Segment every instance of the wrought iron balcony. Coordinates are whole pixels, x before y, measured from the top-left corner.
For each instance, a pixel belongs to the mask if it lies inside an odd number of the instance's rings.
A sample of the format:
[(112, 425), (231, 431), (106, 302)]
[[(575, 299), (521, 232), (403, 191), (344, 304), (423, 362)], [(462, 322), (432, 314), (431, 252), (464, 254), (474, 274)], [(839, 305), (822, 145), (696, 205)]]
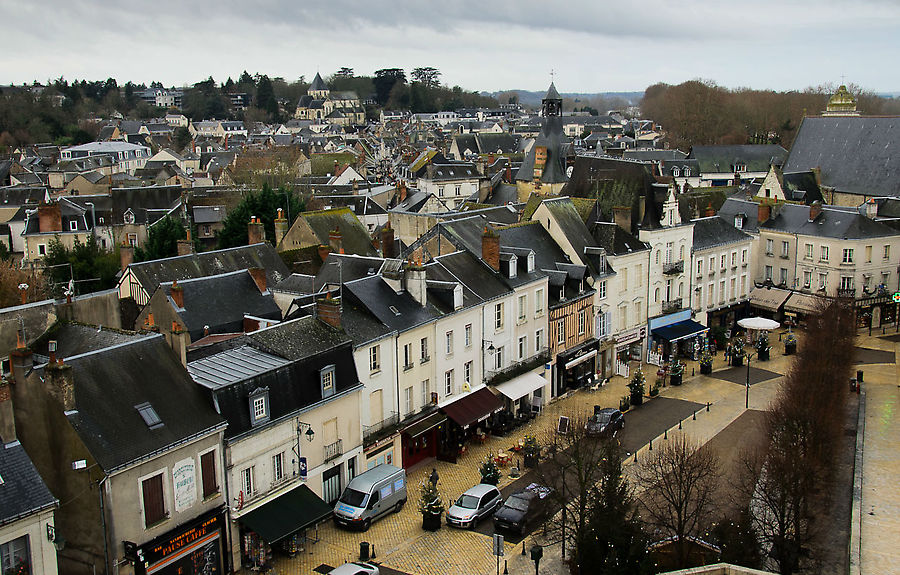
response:
[(485, 375), (485, 384), (492, 385), (497, 385), (534, 369), (550, 361), (550, 351), (549, 347), (544, 347), (534, 355), (512, 364), (502, 369), (493, 371), (487, 371)]
[(390, 434), (398, 427), (399, 421), (399, 414), (392, 411), (389, 417), (381, 421), (368, 426), (363, 425), (363, 439), (365, 445), (376, 442), (377, 440)]
[(663, 265), (663, 273), (667, 275), (681, 274), (684, 270), (684, 262), (685, 261), (681, 260), (676, 262), (665, 262)]
[(855, 298), (856, 288), (837, 288), (837, 298)]
[(342, 440), (340, 438), (335, 442), (324, 446), (324, 462), (330, 461), (339, 457), (343, 454), (342, 444)]
[(662, 309), (663, 313), (669, 313), (683, 309), (683, 298), (678, 298), (671, 300), (662, 302)]

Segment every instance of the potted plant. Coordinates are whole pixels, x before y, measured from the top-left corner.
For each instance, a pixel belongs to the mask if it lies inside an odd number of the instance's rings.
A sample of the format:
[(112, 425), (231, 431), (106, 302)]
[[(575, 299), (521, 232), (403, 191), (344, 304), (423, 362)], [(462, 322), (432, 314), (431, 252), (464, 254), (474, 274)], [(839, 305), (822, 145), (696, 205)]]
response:
[(500, 470), (494, 460), (488, 457), (481, 464), (479, 469), (481, 476), (481, 483), (485, 484), (494, 485), (498, 485), (501, 475)]
[(796, 353), (797, 343), (796, 336), (795, 338), (794, 334), (789, 332), (786, 335), (784, 339), (784, 355), (791, 355)]
[(743, 339), (739, 336), (737, 336), (732, 339), (731, 356), (733, 366), (742, 366), (744, 357), (744, 346)]
[(649, 393), (650, 397), (656, 397), (659, 393), (659, 384), (655, 384), (650, 387)]
[(418, 504), (418, 508), (423, 518), (422, 526), (424, 530), (433, 531), (440, 529), (444, 510), (444, 505), (435, 484), (430, 481), (426, 481), (421, 484), (421, 494)]
[(756, 344), (757, 356), (760, 361), (769, 361), (770, 349), (769, 342), (767, 333), (762, 332), (759, 337)]
[(540, 451), (540, 447), (535, 436), (533, 435), (526, 435), (524, 439), (522, 450), (525, 468), (532, 468), (536, 467), (539, 457)]
[(702, 349), (699, 360), (700, 369), (700, 373), (703, 374), (708, 375), (712, 373), (713, 360), (712, 356), (707, 349)]
[(685, 364), (678, 360), (674, 360), (671, 366), (670, 379), (670, 384), (674, 386), (682, 385), (683, 380), (683, 376)]
[(620, 403), (619, 410), (624, 413), (630, 409), (630, 400), (628, 395), (624, 395), (620, 400)]
[(635, 372), (628, 386), (630, 393), (630, 405), (638, 406), (642, 404), (643, 396), (646, 381), (644, 375), (640, 369), (635, 371)]

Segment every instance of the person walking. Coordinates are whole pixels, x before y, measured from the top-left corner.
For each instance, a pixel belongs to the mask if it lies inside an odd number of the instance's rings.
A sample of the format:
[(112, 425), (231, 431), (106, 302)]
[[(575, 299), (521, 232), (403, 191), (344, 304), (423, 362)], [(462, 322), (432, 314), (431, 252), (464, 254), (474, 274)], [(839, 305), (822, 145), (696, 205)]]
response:
[(430, 484), (431, 482), (433, 486), (436, 486), (439, 480), (439, 477), (435, 467), (433, 469), (429, 478)]

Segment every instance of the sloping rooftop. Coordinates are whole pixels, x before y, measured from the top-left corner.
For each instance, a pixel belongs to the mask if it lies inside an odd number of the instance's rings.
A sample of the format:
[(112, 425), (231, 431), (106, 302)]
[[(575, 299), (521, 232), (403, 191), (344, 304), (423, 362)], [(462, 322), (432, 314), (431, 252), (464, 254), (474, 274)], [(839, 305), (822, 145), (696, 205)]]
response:
[(771, 165), (782, 166), (787, 158), (788, 152), (778, 144), (749, 144), (747, 145), (725, 145), (693, 146), (688, 158), (697, 159), (702, 173), (734, 173), (736, 164), (743, 164), (748, 172), (766, 172)]
[(692, 250), (696, 251), (733, 243), (748, 241), (752, 238), (750, 235), (734, 227), (731, 223), (727, 222), (722, 218), (715, 216), (711, 216), (693, 220), (693, 243)]
[(291, 362), (280, 357), (263, 352), (248, 345), (244, 345), (237, 348), (223, 351), (198, 360), (189, 362), (187, 368), (194, 381), (203, 386), (212, 389), (222, 387), (287, 365)]
[(0, 527), (48, 508), (54, 507), (59, 503), (47, 487), (22, 445), (17, 441), (13, 441), (9, 438), (0, 438)]

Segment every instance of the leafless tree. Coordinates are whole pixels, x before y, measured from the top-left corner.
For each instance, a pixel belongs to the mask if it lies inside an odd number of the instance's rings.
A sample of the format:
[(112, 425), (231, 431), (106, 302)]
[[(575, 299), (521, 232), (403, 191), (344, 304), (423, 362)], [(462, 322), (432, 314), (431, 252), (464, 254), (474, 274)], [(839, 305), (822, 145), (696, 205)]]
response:
[(673, 537), (676, 559), (680, 567), (687, 566), (687, 536), (700, 536), (712, 524), (712, 515), (716, 507), (715, 495), (720, 475), (720, 463), (716, 453), (708, 449), (702, 449), (698, 443), (681, 434), (676, 434), (667, 441), (660, 444), (645, 456), (644, 460), (639, 462), (635, 470), (635, 481), (640, 491), (638, 496), (646, 523), (663, 537)]

